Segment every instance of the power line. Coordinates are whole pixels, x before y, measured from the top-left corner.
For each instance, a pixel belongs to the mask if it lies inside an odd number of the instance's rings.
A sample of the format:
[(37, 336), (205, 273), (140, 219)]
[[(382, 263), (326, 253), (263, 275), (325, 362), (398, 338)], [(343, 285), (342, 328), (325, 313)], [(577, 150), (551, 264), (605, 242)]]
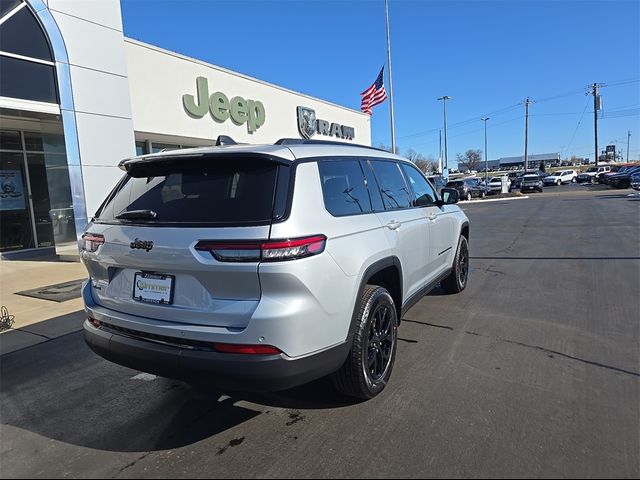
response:
[(579, 120), (569, 143), (567, 147), (567, 151), (569, 149), (573, 142), (580, 126), (581, 124), (589, 104), (589, 98), (587, 98), (587, 100), (581, 116)]

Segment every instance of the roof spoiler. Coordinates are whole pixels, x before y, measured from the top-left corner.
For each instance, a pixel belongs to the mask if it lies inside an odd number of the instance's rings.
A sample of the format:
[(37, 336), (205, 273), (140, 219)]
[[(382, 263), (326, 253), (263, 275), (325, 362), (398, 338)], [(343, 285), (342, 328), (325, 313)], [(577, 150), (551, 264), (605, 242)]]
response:
[(216, 146), (233, 145), (237, 145), (237, 142), (230, 137), (231, 136), (223, 135), (219, 135), (217, 138), (215, 145)]

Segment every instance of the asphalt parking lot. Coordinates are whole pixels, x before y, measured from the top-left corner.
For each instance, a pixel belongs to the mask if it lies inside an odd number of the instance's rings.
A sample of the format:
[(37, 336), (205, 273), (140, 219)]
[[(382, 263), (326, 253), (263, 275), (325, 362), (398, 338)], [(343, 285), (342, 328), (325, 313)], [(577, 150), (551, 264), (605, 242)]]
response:
[(462, 205), (471, 221), (472, 272), (468, 289), (458, 296), (447, 296), (437, 289), (415, 306), (404, 318), (392, 383), (379, 398), (358, 404), (337, 396), (327, 381), (319, 381), (290, 391), (273, 394), (218, 396), (197, 392), (178, 382), (151, 377), (109, 363), (94, 355), (84, 344), (78, 332), (1, 356), (1, 429), (0, 476), (5, 477), (539, 477), (640, 477), (640, 329), (639, 325), (640, 257), (640, 199), (628, 196), (631, 191), (572, 186), (552, 187), (527, 199)]

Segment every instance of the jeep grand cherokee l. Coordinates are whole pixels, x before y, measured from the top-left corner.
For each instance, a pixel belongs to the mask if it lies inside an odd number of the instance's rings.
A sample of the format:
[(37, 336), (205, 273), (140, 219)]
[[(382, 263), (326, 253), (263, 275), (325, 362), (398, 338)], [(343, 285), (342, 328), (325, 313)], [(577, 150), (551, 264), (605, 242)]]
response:
[(404, 313), (438, 283), (449, 293), (461, 292), (467, 284), (469, 265), (469, 222), (456, 204), (458, 192), (443, 188), (442, 199), (413, 163), (378, 149), (324, 142), (281, 140), (277, 144), (258, 146), (231, 145), (165, 152), (121, 161), (125, 175), (99, 209), (80, 242), (81, 258), (91, 277), (82, 290), (88, 318), (84, 325), (85, 340), (96, 353), (113, 362), (146, 372), (189, 381), (204, 380), (217, 387), (235, 390), (282, 390), (329, 375), (342, 393), (366, 399), (379, 394), (389, 381), (396, 353), (397, 327)]

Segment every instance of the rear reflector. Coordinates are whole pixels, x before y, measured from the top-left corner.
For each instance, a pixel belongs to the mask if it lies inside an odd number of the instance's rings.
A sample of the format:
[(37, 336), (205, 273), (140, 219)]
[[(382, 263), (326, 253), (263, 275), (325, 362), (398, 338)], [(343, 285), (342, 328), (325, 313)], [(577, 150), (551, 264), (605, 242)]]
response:
[(299, 259), (319, 254), (324, 251), (327, 238), (323, 234), (293, 239), (258, 241), (213, 241), (205, 240), (201, 241), (195, 246), (196, 250), (210, 252), (216, 260), (223, 262), (235, 262), (282, 261)]
[(274, 347), (265, 345), (249, 345), (227, 344), (216, 343), (212, 345), (216, 351), (220, 353), (238, 354), (259, 355), (278, 355), (283, 352)]
[(102, 323), (98, 320), (91, 317), (88, 317), (88, 320), (94, 327), (99, 328), (102, 326)]
[(83, 234), (81, 238), (83, 242), (82, 247), (83, 251), (96, 252), (99, 246), (105, 244), (105, 239), (103, 235), (99, 234), (95, 234), (88, 232)]

